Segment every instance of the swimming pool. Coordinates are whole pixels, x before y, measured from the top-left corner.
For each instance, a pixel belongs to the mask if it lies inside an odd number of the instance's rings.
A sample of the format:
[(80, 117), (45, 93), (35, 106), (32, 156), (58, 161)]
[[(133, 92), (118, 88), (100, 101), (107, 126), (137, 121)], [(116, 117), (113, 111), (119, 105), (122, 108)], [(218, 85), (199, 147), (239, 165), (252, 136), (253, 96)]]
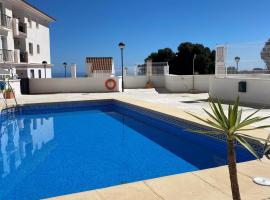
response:
[[(40, 199), (99, 188), (164, 176), (210, 168), (226, 164), (226, 144), (222, 140), (185, 131), (194, 126), (185, 122), (165, 115), (113, 100), (103, 100), (105, 101), (79, 102), (23, 106), (13, 110), (4, 110), (1, 115), (0, 188), (0, 199), (9, 200)], [(237, 146), (237, 156), (238, 162), (248, 161), (255, 158), (240, 146)]]

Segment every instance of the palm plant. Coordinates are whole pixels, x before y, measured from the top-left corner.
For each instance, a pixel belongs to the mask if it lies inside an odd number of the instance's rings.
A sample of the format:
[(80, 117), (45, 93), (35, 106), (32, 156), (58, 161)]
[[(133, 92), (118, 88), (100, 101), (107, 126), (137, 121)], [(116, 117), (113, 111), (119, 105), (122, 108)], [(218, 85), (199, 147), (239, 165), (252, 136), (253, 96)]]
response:
[(219, 100), (215, 104), (211, 97), (209, 99), (209, 104), (213, 113), (208, 112), (207, 110), (203, 109), (209, 117), (209, 119), (204, 119), (193, 114), (187, 113), (204, 122), (214, 128), (220, 131), (213, 131), (191, 130), (191, 131), (204, 134), (225, 134), (227, 141), (227, 158), (230, 178), (233, 200), (239, 200), (241, 199), (238, 182), (237, 173), (236, 161), (235, 150), (234, 146), (235, 140), (237, 141), (244, 147), (253, 155), (257, 158), (260, 159), (256, 152), (246, 139), (252, 139), (265, 141), (263, 139), (257, 138), (241, 133), (239, 132), (244, 131), (253, 130), (266, 128), (270, 126), (246, 127), (252, 124), (265, 120), (270, 117), (258, 117), (253, 116), (260, 111), (258, 110), (248, 116), (242, 120), (242, 109), (239, 109), (239, 96), (234, 104), (235, 105), (229, 105), (228, 110), (228, 115), (225, 114), (223, 106)]

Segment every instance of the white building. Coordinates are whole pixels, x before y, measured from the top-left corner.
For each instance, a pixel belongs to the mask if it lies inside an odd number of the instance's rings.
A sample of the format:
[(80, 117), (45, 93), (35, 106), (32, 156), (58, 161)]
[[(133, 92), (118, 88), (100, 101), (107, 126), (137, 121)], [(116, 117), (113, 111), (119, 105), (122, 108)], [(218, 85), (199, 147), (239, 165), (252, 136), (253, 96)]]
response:
[(86, 60), (86, 73), (88, 77), (95, 76), (100, 76), (98, 75), (105, 76), (114, 76), (115, 74), (115, 69), (113, 59), (112, 57), (87, 57)]
[[(10, 71), (14, 75), (16, 75), (20, 78), (51, 78), (51, 68), (50, 41), (49, 24), (55, 21), (54, 19), (23, 0), (0, 0), (0, 67)], [(45, 60), (48, 64), (45, 66), (41, 63)]]

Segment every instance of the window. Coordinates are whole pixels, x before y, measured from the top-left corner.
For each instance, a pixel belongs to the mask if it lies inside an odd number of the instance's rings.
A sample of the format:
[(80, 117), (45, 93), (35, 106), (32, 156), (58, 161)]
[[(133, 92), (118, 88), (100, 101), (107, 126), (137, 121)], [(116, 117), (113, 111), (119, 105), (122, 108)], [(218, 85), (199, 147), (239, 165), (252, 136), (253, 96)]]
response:
[(39, 24), (40, 23), (36, 22), (36, 28), (39, 29)]
[(38, 73), (39, 78), (42, 78), (42, 74), (40, 69), (39, 68)]
[(28, 18), (29, 28), (32, 28), (32, 22), (30, 18)]
[(30, 72), (30, 78), (35, 78), (34, 69), (31, 69)]
[(37, 54), (40, 54), (40, 45), (37, 45)]
[(33, 55), (33, 43), (29, 43), (29, 51), (30, 55)]

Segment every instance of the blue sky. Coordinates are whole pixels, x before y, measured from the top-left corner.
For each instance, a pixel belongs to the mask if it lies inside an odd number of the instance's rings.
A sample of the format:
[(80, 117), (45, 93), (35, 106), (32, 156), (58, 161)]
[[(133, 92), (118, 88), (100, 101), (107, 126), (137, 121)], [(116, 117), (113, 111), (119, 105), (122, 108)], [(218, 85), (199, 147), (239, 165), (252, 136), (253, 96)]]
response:
[(84, 71), (85, 56), (110, 56), (114, 57), (116, 67), (120, 65), (120, 53), (117, 45), (121, 41), (126, 42), (125, 57), (125, 66), (131, 66), (138, 64), (143, 63), (144, 58), (150, 53), (160, 48), (169, 47), (175, 50), (180, 43), (187, 41), (201, 43), (213, 49), (216, 44), (227, 43), (258, 42), (266, 41), (270, 36), (269, 16), (270, 0), (264, 0), (180, 0), (79, 0), (75, 1), (63, 0), (30, 0), (28, 1), (58, 20), (51, 25), (51, 49), (52, 61), (55, 66), (55, 71), (63, 71), (62, 62), (75, 63), (78, 65), (80, 71)]

